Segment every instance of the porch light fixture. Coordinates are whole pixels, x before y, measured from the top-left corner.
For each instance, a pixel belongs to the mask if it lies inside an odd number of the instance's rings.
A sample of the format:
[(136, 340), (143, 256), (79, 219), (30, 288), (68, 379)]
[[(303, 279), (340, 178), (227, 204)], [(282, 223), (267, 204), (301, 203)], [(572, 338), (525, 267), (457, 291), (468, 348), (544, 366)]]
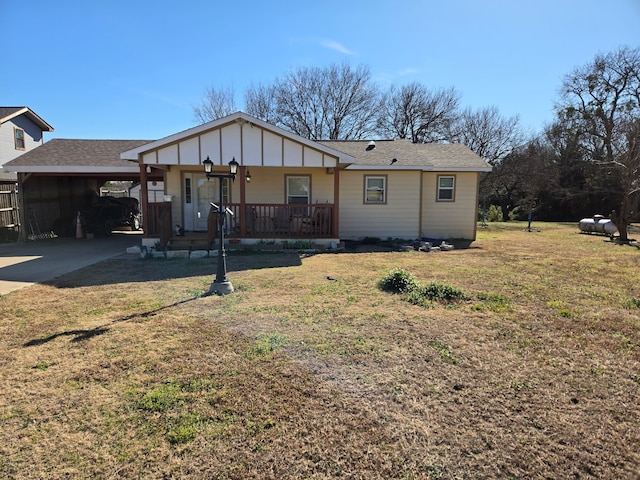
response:
[(235, 180), (239, 164), (234, 157), (229, 164), (229, 173), (212, 173), (213, 163), (208, 156), (202, 163), (204, 167), (207, 179), (211, 178), (215, 178), (219, 179), (219, 193), (220, 205), (210, 204), (217, 209), (219, 234), (219, 243), (216, 278), (211, 285), (209, 293), (215, 293), (221, 295), (226, 295), (234, 292), (232, 282), (227, 278), (226, 263), (226, 253), (224, 247), (224, 225), (227, 214), (233, 215), (232, 211), (224, 206), (223, 193), (223, 179), (229, 178), (233, 181)]
[(247, 170), (245, 177), (247, 183), (250, 183), (252, 177), (249, 170)]

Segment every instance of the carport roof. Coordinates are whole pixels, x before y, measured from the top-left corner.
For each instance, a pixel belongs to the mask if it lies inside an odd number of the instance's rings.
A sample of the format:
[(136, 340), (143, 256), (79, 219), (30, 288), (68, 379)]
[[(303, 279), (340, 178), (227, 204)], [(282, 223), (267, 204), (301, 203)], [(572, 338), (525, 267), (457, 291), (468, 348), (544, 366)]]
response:
[(3, 165), (4, 170), (9, 172), (32, 173), (63, 173), (72, 174), (115, 173), (139, 173), (139, 167), (138, 162), (120, 159), (120, 153), (150, 142), (149, 140), (101, 140), (53, 139), (40, 146), (8, 162)]

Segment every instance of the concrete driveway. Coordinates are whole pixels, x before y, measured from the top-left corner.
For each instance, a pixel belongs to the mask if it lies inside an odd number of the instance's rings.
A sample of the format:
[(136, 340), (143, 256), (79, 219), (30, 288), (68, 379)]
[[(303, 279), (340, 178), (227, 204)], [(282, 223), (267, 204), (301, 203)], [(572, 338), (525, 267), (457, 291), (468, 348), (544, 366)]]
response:
[(122, 256), (137, 257), (137, 255), (126, 253), (126, 248), (142, 244), (140, 231), (120, 234), (114, 234), (107, 238), (81, 239), (60, 238), (56, 239), (13, 243), (9, 244), (0, 244), (0, 296), (39, 282), (44, 282), (73, 271), (113, 257)]

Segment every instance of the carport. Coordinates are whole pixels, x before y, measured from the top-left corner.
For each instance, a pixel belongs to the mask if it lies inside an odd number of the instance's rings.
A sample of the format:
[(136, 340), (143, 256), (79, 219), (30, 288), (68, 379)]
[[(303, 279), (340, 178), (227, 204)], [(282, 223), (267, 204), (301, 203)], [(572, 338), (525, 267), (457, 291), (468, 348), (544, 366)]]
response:
[[(126, 181), (139, 182), (142, 178), (139, 163), (120, 159), (120, 153), (150, 142), (146, 140), (87, 140), (53, 139), (5, 164), (3, 170), (18, 173), (18, 179), (20, 230), (19, 239), (24, 240), (34, 231), (46, 233), (53, 232), (59, 236), (75, 236), (75, 220), (78, 212), (88, 207), (95, 196), (99, 195), (100, 187), (108, 181)], [(158, 169), (143, 172), (142, 176), (150, 181), (163, 181), (163, 171)]]

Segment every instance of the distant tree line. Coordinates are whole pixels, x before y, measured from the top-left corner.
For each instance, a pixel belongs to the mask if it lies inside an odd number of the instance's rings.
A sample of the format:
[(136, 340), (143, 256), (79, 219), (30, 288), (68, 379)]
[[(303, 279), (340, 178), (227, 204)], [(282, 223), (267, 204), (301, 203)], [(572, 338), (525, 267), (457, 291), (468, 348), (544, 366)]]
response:
[[(629, 223), (640, 219), (637, 214), (640, 186), (640, 48), (621, 47), (617, 51), (598, 55), (586, 65), (576, 68), (564, 77), (555, 106), (556, 118), (537, 135), (526, 135), (517, 116), (504, 117), (494, 105), (476, 110), (461, 107), (461, 94), (454, 88), (431, 89), (417, 82), (392, 86), (385, 90), (373, 83), (370, 71), (366, 66), (353, 67), (348, 64), (334, 64), (327, 67), (302, 67), (292, 71), (268, 84), (251, 85), (244, 93), (244, 112), (312, 140), (348, 140), (402, 138), (418, 143), (463, 143), (493, 166), (493, 171), (482, 178), (480, 192), (481, 207), (499, 206), (505, 221), (511, 218), (524, 219), (531, 215), (538, 220), (571, 221), (598, 213), (612, 216), (624, 240)], [(237, 110), (234, 89), (208, 88), (199, 106), (194, 107), (195, 117), (202, 123), (225, 116)]]
[(494, 170), (482, 181), (482, 196), (484, 203), (501, 205), (503, 214), (524, 218), (530, 213), (539, 220), (572, 221), (598, 213), (610, 216), (616, 225), (622, 241), (627, 241), (627, 228), (631, 222), (640, 220), (638, 213), (640, 200), (640, 49), (621, 47), (617, 51), (598, 55), (586, 65), (576, 68), (564, 77), (555, 106), (556, 117), (540, 136), (515, 149), (494, 165)]

